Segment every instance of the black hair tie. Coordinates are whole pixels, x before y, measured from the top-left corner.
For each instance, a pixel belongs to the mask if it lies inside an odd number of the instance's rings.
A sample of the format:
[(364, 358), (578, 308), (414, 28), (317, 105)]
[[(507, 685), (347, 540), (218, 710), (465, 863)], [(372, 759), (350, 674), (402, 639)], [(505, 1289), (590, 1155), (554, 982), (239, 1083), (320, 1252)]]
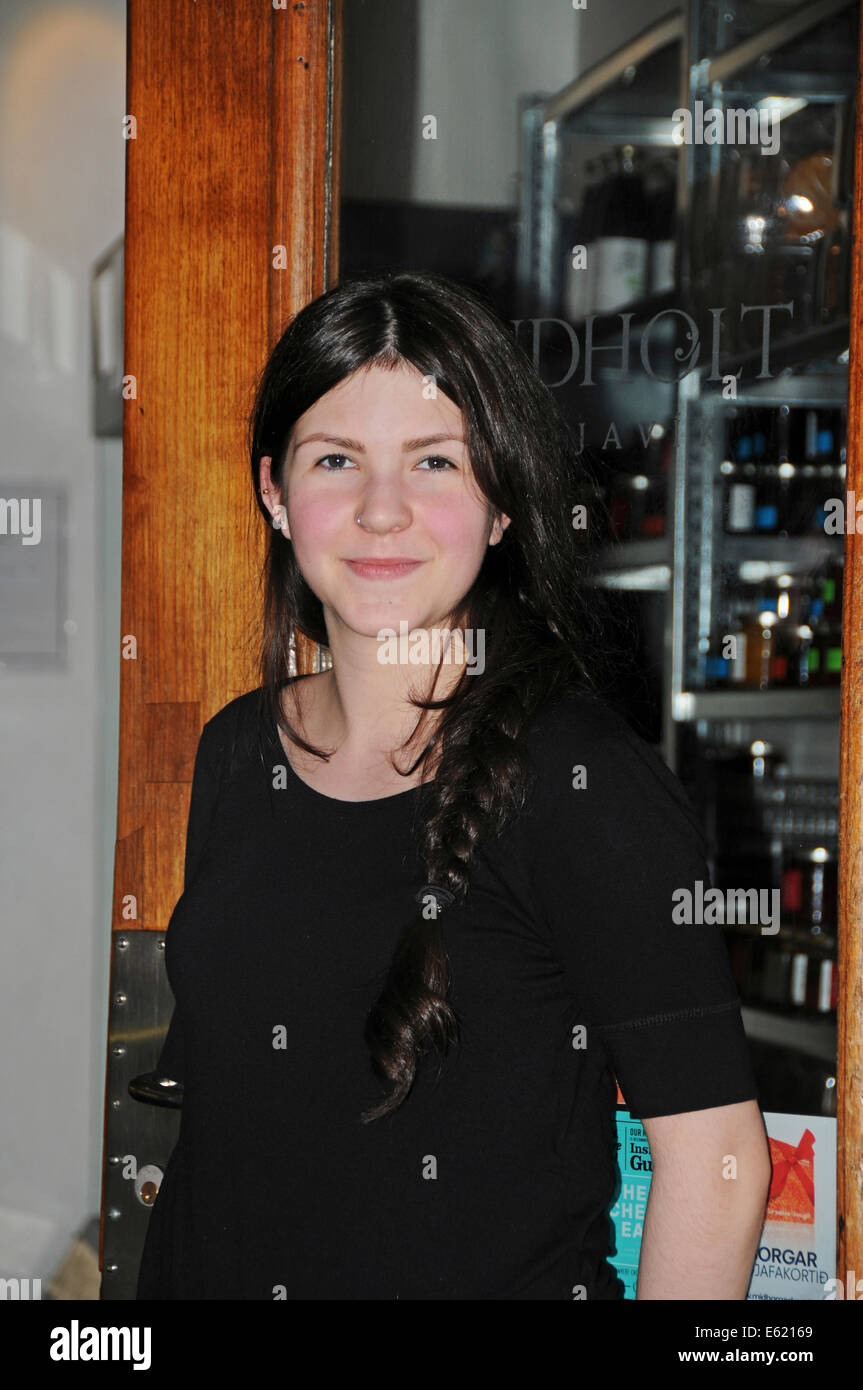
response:
[(415, 896), (415, 901), (423, 906), (425, 898), (429, 895), (434, 896), (439, 910), (455, 902), (455, 895), (449, 890), (438, 885), (430, 883), (419, 889)]

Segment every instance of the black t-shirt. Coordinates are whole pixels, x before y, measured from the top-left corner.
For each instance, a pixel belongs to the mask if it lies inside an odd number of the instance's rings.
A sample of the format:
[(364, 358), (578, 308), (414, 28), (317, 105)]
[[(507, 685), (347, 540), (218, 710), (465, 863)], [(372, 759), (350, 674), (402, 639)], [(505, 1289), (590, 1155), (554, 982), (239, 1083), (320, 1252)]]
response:
[(139, 1275), (139, 1299), (563, 1299), (621, 1298), (623, 1289), (608, 1261), (612, 1232), (607, 1213), (619, 1189), (615, 1127), (616, 1077), (632, 1113), (642, 1118), (719, 1106), (758, 1097), (721, 927), (672, 923), (673, 891), (709, 881), (701, 830), (683, 789), (659, 756), (604, 705), (572, 693), (545, 707), (525, 736), (534, 781), (525, 807), (476, 856), (467, 900), (443, 912), (452, 1004), (461, 1022), (461, 1039), (443, 1062), (424, 1058), (411, 1094), (396, 1113), (364, 1125), (359, 1117), (390, 1089), (373, 1073), (362, 1031), (404, 924), (418, 908), (413, 895), (428, 880), (412, 836), (428, 789), (414, 787), (374, 801), (343, 802), (316, 791), (292, 770), (273, 726), (257, 725), (258, 690), (232, 700), (204, 726), (197, 753), (188, 826), (185, 888), (168, 925), (165, 963), (177, 1005), (158, 1066), (185, 1086), (180, 1132), (152, 1212)]

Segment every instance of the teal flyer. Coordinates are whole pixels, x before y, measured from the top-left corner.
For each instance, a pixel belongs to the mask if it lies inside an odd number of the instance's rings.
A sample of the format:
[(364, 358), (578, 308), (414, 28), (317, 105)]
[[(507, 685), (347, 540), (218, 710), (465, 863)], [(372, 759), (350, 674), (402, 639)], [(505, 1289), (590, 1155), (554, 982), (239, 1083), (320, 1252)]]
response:
[(621, 1178), (621, 1189), (617, 1200), (609, 1212), (614, 1229), (614, 1243), (616, 1252), (608, 1259), (625, 1286), (625, 1299), (635, 1299), (640, 1246), (652, 1172), (652, 1167), (647, 1137), (641, 1121), (630, 1116), (628, 1110), (617, 1108), (617, 1155)]

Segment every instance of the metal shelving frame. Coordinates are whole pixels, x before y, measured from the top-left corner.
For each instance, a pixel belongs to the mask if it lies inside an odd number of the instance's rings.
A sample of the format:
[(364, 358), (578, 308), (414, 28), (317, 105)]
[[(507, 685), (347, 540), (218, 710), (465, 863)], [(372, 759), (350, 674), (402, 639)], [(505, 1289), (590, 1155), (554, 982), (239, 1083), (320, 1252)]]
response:
[[(693, 688), (699, 639), (709, 633), (710, 601), (718, 552), (725, 543), (739, 544), (739, 539), (722, 536), (716, 502), (716, 472), (723, 411), (733, 404), (777, 404), (797, 398), (811, 405), (845, 406), (848, 371), (818, 377), (791, 373), (824, 352), (839, 356), (848, 324), (841, 322), (775, 343), (772, 354), (781, 376), (743, 389), (731, 403), (703, 390), (707, 364), (682, 376), (677, 385), (677, 432), (669, 487), (668, 536), (661, 541), (629, 542), (610, 547), (600, 559), (601, 581), (610, 587), (666, 591), (665, 666), (669, 673), (663, 707), (663, 754), (672, 769), (677, 767), (677, 728), (681, 722), (738, 719), (839, 718), (839, 696), (836, 688), (778, 691), (707, 691)], [(690, 107), (697, 98), (718, 106), (735, 90), (735, 79), (749, 67), (765, 70), (764, 86), (779, 95), (799, 95), (805, 88), (810, 100), (840, 102), (849, 94), (827, 74), (768, 73), (770, 54), (855, 5), (858, 0), (825, 0), (802, 4), (722, 52), (705, 58), (696, 52), (701, 0), (690, 0), (685, 9), (671, 11), (557, 93), (524, 106), (522, 114), (522, 177), (518, 277), (523, 300), (545, 315), (554, 309), (555, 269), (561, 254), (557, 215), (558, 181), (563, 121), (568, 135), (605, 136), (615, 142), (678, 148), (675, 277), (678, 297), (691, 307), (691, 212), (689, 192), (695, 177), (696, 146), (675, 146), (668, 117), (630, 116), (594, 107), (617, 86), (632, 85), (641, 66), (672, 44), (680, 44), (680, 108)], [(710, 196), (716, 205), (723, 145), (710, 146)], [(752, 538), (753, 555), (770, 550), (770, 541)], [(849, 100), (839, 120), (854, 116)], [(782, 542), (789, 558), (797, 542)]]
[[(840, 719), (838, 687), (767, 691), (698, 689), (699, 641), (709, 635), (717, 561), (747, 557), (788, 566), (810, 567), (831, 550), (831, 537), (773, 538), (726, 536), (722, 530), (719, 464), (725, 454), (725, 413), (730, 406), (793, 403), (829, 407), (846, 406), (848, 321), (838, 319), (774, 342), (770, 353), (775, 377), (745, 385), (731, 402), (706, 385), (707, 364), (680, 377), (676, 390), (677, 427), (670, 475), (667, 532), (665, 538), (611, 545), (600, 558), (600, 581), (611, 587), (666, 592), (662, 753), (676, 771), (681, 725), (693, 723), (700, 739), (721, 723), (805, 719)], [(838, 103), (836, 145), (853, 129), (855, 91), (829, 73), (769, 71), (771, 54), (857, 4), (859, 0), (824, 0), (800, 5), (724, 50), (706, 58), (697, 53), (701, 0), (687, 0), (685, 9), (669, 13), (555, 95), (524, 103), (522, 114), (522, 160), (518, 284), (526, 313), (554, 314), (557, 266), (561, 257), (558, 210), (560, 158), (564, 140), (573, 133), (631, 144), (675, 147), (668, 120), (596, 109), (614, 88), (634, 82), (639, 68), (674, 42), (680, 45), (679, 107), (692, 109), (695, 99), (717, 107), (753, 83), (737, 81), (749, 68), (764, 72), (764, 94)], [(691, 189), (704, 173), (705, 148), (683, 145), (678, 148), (675, 259), (676, 302), (693, 311), (701, 295), (693, 290)], [(835, 1056), (835, 1022), (789, 1018), (750, 1008), (746, 1012), (747, 1031), (771, 1041), (818, 1054), (829, 1065)], [(709, 205), (717, 210), (723, 145), (710, 148), (707, 171)], [(719, 360), (719, 374), (750, 374), (752, 354), (743, 353), (734, 360)], [(807, 364), (828, 360), (832, 367), (822, 373), (806, 372)], [(834, 199), (841, 174), (839, 158), (834, 160)], [(636, 314), (645, 303), (625, 306)]]

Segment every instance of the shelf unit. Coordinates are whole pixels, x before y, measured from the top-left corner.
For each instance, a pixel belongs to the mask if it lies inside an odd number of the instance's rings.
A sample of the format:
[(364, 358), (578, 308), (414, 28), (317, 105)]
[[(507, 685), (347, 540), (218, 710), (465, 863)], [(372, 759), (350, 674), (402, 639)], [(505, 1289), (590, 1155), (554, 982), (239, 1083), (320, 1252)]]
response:
[[(625, 312), (635, 354), (643, 323), (675, 309), (689, 314), (702, 336), (722, 325), (718, 343), (670, 386), (642, 376), (637, 384), (642, 412), (675, 425), (664, 536), (611, 543), (599, 555), (595, 582), (663, 605), (662, 755), (679, 772), (683, 731), (698, 744), (772, 737), (826, 749), (833, 773), (830, 731), (839, 727), (839, 687), (705, 689), (703, 655), (710, 633), (720, 571), (729, 568), (743, 579), (810, 574), (841, 549), (842, 539), (820, 534), (788, 537), (730, 535), (722, 530), (720, 475), (728, 409), (787, 405), (818, 409), (843, 409), (848, 395), (848, 302), (828, 304), (824, 247), (803, 245), (780, 267), (794, 290), (794, 313), (772, 317), (769, 347), (744, 324), (744, 306), (790, 302), (747, 295), (745, 279), (721, 281), (727, 269), (723, 237), (729, 168), (738, 154), (727, 145), (677, 144), (670, 117), (673, 109), (767, 105), (782, 112), (781, 132), (803, 106), (830, 149), (830, 203), (845, 234), (836, 247), (848, 257), (859, 4), (830, 0), (798, 5), (777, 18), (775, 6), (757, 3), (732, 9), (709, 0), (695, 0), (669, 13), (556, 94), (527, 101), (522, 114), (522, 177), (518, 271), (521, 313), (563, 318), (564, 187), (584, 189), (572, 170), (606, 145), (625, 145), (677, 154), (674, 221), (674, 290), (569, 322), (579, 340), (617, 341)], [(836, 1048), (833, 1016), (805, 1017), (746, 1007), (751, 1035), (804, 1049), (804, 1032), (819, 1041), (809, 1049), (826, 1059)], [(614, 410), (632, 386), (626, 371), (597, 371), (599, 405)], [(736, 396), (726, 400), (722, 388), (735, 376)], [(569, 408), (587, 410), (586, 391)]]

